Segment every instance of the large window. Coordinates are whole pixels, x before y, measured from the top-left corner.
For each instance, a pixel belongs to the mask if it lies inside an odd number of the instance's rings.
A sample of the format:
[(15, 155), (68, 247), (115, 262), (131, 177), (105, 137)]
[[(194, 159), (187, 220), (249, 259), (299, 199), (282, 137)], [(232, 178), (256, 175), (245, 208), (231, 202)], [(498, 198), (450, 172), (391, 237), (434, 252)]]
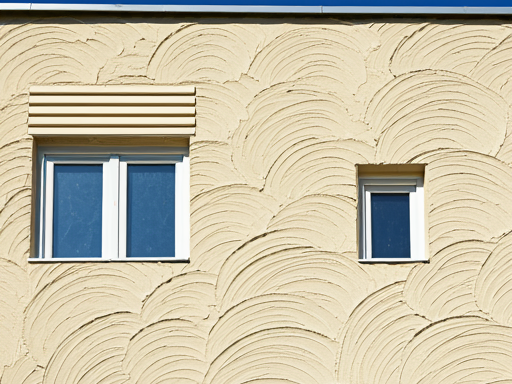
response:
[(138, 150), (127, 148), (110, 148), (109, 152), (99, 148), (70, 148), (41, 148), (38, 155), (39, 181), (41, 187), (38, 194), (37, 241), (37, 260), (71, 261), (84, 260), (166, 260), (189, 259), (189, 163), (187, 149), (168, 149)]
[(425, 260), (424, 205), (423, 179), (419, 177), (403, 178), (375, 178), (359, 178), (359, 185), (360, 259), (364, 261), (372, 261), (397, 262)]

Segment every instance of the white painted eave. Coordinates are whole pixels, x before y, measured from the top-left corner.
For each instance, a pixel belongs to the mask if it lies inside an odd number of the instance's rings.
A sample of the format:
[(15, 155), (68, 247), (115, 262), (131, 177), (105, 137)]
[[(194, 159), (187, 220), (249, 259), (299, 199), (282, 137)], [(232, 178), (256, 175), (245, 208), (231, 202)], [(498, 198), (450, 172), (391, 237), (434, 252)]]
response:
[(0, 10), (37, 11), (76, 11), (125, 12), (181, 13), (218, 13), (282, 14), (324, 14), (329, 15), (340, 14), (416, 14), (441, 15), (445, 14), (454, 15), (512, 15), (512, 7), (425, 7), (403, 6), (266, 6), (244, 5), (135, 5), (113, 4), (76, 4), (0, 3)]

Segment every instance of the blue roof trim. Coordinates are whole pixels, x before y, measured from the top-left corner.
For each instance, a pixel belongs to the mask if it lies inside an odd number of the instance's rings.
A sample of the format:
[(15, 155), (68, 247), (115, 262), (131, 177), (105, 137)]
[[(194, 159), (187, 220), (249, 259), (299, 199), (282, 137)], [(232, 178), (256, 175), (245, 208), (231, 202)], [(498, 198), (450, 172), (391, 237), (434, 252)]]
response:
[(419, 7), (383, 6), (379, 7), (375, 6), (371, 7), (359, 7), (337, 6), (323, 6), (323, 14), (332, 14), (347, 13), (351, 14), (358, 13), (369, 13), (392, 14), (436, 14), (483, 15), (512, 14), (512, 7)]
[(425, 7), (403, 6), (263, 6), (241, 5), (133, 5), (111, 4), (61, 4), (19, 3), (0, 3), (0, 10), (21, 10), (44, 11), (82, 11), (155, 12), (178, 13), (230, 13), (273, 14), (370, 14), (437, 14), (460, 15), (512, 15), (512, 7)]

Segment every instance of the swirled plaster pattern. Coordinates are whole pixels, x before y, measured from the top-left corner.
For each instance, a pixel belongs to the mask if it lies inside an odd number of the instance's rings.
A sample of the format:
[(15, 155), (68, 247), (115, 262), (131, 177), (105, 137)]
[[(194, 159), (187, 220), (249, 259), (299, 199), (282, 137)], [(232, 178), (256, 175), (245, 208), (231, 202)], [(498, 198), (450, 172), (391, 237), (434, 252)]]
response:
[[(0, 384), (249, 384), (439, 384), (512, 384), (512, 25), (509, 20), (390, 19), (381, 21), (295, 18), (166, 18), (68, 14), (63, 16), (34, 18), (13, 13), (0, 17)], [(33, 141), (27, 134), (28, 88), (37, 84), (192, 84), (197, 88), (197, 135), (191, 139), (191, 255), (189, 264), (128, 263), (106, 264), (28, 264), (31, 240), (32, 159)], [(429, 264), (369, 265), (357, 262), (356, 219), (356, 168), (357, 163), (427, 163), (426, 182)]]

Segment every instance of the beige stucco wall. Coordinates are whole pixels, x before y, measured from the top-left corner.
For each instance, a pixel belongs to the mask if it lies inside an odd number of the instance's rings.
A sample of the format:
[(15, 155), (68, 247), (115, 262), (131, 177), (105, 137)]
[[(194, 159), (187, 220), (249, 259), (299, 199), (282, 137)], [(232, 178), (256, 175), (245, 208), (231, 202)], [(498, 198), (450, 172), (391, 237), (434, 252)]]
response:
[[(168, 18), (69, 15), (57, 17), (5, 13), (0, 17), (0, 384), (243, 383), (395, 384), (512, 383), (512, 75), (512, 24), (510, 20), (444, 19), (372, 19)], [(197, 86), (197, 135), (191, 139), (191, 263), (29, 264), (31, 237), (32, 156), (33, 140), (27, 135), (28, 89), (31, 84), (189, 84)], [(371, 265), (358, 263), (356, 232), (356, 163), (425, 163), (429, 264)]]

